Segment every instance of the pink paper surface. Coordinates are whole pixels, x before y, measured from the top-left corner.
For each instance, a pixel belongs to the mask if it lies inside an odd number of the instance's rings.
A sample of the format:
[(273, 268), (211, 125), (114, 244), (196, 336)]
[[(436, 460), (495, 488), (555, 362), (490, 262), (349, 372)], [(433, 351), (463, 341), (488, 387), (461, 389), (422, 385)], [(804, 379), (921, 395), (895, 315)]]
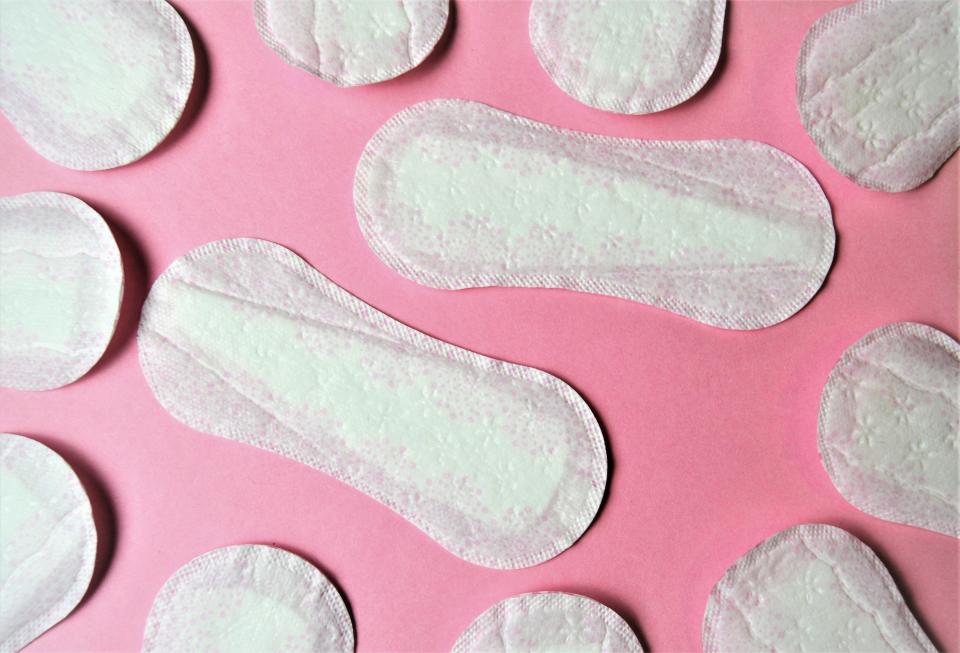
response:
[[(54, 448), (77, 469), (94, 499), (102, 542), (93, 591), (72, 615), (29, 647), (29, 651), (138, 651), (151, 601), (165, 580), (185, 562), (214, 547), (249, 542), (280, 545), (316, 563), (342, 591), (356, 625), (358, 651), (447, 651), (470, 621), (496, 601), (525, 591), (558, 590), (585, 594), (614, 608), (636, 629), (648, 651), (697, 651), (708, 592), (730, 564), (762, 539), (796, 523), (818, 521), (844, 527), (872, 547), (886, 563), (919, 620), (940, 650), (958, 650), (958, 540), (928, 531), (881, 521), (853, 509), (835, 490), (819, 460), (816, 438), (819, 397), (828, 373), (845, 348), (874, 327), (901, 319), (922, 322), (958, 336), (958, 160), (955, 155), (931, 181), (914, 191), (892, 195), (861, 189), (828, 166), (804, 132), (795, 106), (794, 69), (803, 35), (815, 19), (843, 2), (731, 2), (723, 50), (714, 78), (693, 99), (663, 113), (634, 117), (609, 114), (578, 104), (553, 84), (535, 60), (527, 35), (527, 2), (455, 2), (454, 24), (434, 55), (411, 74), (374, 86), (340, 90), (284, 63), (257, 36), (250, 2), (175, 2), (197, 40), (200, 75), (184, 121), (159, 149), (133, 165), (102, 172), (77, 172), (58, 167), (35, 154), (5, 120), (0, 120), (0, 195), (49, 189), (74, 194), (101, 212), (116, 233), (125, 259), (127, 290), (118, 332), (102, 361), (78, 383), (42, 394), (0, 390), (0, 429), (32, 436)], [(374, 306), (417, 329), (480, 353), (544, 369), (573, 385), (593, 407), (605, 431), (612, 462), (607, 498), (593, 526), (569, 551), (538, 567), (515, 571), (486, 570), (456, 558), (388, 509), (335, 480), (295, 462), (181, 426), (158, 405), (140, 373), (134, 335), (140, 306), (151, 281), (175, 258), (210, 240), (237, 236), (265, 237), (295, 250), (328, 277)], [(354, 167), (367, 140), (388, 117), (412, 103), (438, 97), (469, 98), (559, 126), (610, 135), (658, 139), (749, 138), (778, 146), (811, 168), (833, 206), (838, 242), (836, 262), (821, 292), (795, 318), (759, 332), (727, 332), (629, 301), (554, 290), (490, 289), (449, 292), (421, 287), (389, 270), (368, 248), (357, 226), (352, 197)]]

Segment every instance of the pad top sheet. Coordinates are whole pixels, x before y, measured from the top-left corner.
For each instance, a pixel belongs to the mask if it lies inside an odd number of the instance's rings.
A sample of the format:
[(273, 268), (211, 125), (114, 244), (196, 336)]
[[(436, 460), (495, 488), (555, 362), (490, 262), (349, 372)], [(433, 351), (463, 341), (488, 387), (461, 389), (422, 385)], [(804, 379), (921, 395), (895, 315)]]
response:
[(254, 10), (257, 29), (262, 39), (286, 62), (341, 87), (369, 84), (394, 78), (418, 66), (431, 52), (443, 34), (448, 18), (449, 0), (254, 0)]
[(0, 108), (30, 146), (46, 159), (65, 167), (82, 170), (99, 170), (125, 165), (147, 155), (169, 134), (183, 112), (193, 81), (195, 62), (193, 47), (187, 27), (174, 9), (163, 0), (82, 0), (3, 0), (0, 24)]
[(960, 145), (960, 56), (960, 4), (954, 0), (913, 0), (906, 2), (883, 0), (863, 0), (826, 14), (813, 25), (803, 42), (797, 66), (797, 100), (804, 127), (828, 162), (840, 172), (863, 187), (893, 192), (910, 190), (929, 180)]
[(0, 386), (23, 390), (48, 390), (72, 383), (86, 373), (100, 358), (112, 337), (119, 314), (123, 287), (123, 271), (120, 253), (109, 227), (93, 209), (77, 198), (59, 193), (41, 192), (0, 198)]
[(938, 531), (947, 535), (960, 536), (960, 520), (958, 432), (960, 428), (960, 345), (946, 334), (927, 326), (911, 323), (893, 323), (870, 332), (847, 350), (831, 372), (821, 398), (819, 425), (819, 446), (823, 463), (839, 492), (853, 505), (876, 517)]
[(601, 603), (583, 596), (559, 592), (538, 592), (515, 596), (501, 601), (485, 611), (463, 632), (452, 649), (453, 653), (642, 653), (642, 646), (628, 624), (615, 612)]
[(702, 630), (704, 653), (764, 651), (804, 652), (843, 651), (864, 653), (921, 651), (933, 653), (935, 649), (906, 605), (884, 565), (866, 545), (842, 529), (822, 524), (804, 524), (782, 531), (754, 548), (727, 571), (710, 593)]
[(40, 443), (20, 435), (0, 434), (0, 653), (12, 653), (21, 649), (66, 617), (78, 604), (86, 592), (92, 577), (96, 555), (97, 535), (89, 499), (74, 471), (59, 455)]
[(716, 66), (721, 48), (726, 0), (565, 0), (532, 0), (529, 18), (529, 32), (534, 51), (540, 63), (555, 83), (565, 92), (582, 103), (604, 110), (627, 114), (645, 114), (670, 108), (688, 99), (703, 87)]
[(784, 320), (805, 305), (821, 285), (832, 261), (835, 237), (829, 204), (818, 184), (800, 163), (772, 147), (749, 141), (660, 142), (605, 137), (556, 128), (467, 100), (439, 100), (418, 104), (395, 115), (370, 140), (357, 167), (355, 201), (361, 229), (376, 254), (399, 273), (418, 282), (440, 288), (488, 286), (556, 287), (616, 296), (650, 304), (714, 326), (739, 329), (761, 328)]
[(240, 239), (210, 243), (175, 261), (153, 286), (144, 306), (139, 335), (140, 359), (147, 381), (162, 405), (178, 420), (196, 429), (261, 447), (327, 472), (396, 510), (456, 555), (480, 565), (505, 568), (529, 566), (551, 558), (570, 546), (587, 528), (598, 508), (606, 482), (606, 453), (600, 428), (584, 401), (564, 382), (540, 371), (491, 359), (447, 344), (402, 325), (342, 290), (285, 248), (260, 240)]
[(353, 625), (339, 592), (321, 572), (302, 558), (279, 548), (261, 545), (237, 545), (213, 550), (194, 559), (179, 569), (164, 585), (156, 597), (147, 620), (142, 649), (143, 653), (181, 653), (189, 651), (211, 651), (237, 653), (263, 653), (269, 651), (283, 651), (289, 653), (351, 653), (354, 649)]

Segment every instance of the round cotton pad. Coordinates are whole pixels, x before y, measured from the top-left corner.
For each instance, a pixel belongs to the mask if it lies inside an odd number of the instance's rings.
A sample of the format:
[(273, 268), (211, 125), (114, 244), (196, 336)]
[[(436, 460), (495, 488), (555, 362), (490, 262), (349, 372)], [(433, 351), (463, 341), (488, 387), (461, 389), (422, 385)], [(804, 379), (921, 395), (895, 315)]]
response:
[(0, 25), (0, 108), (25, 140), (42, 156), (65, 167), (82, 170), (100, 170), (128, 164), (150, 152), (167, 136), (182, 115), (193, 81), (195, 63), (192, 42), (186, 26), (175, 10), (163, 0), (130, 1), (126, 0), (4, 0)]
[(821, 398), (819, 421), (819, 447), (823, 462), (836, 488), (852, 505), (877, 517), (960, 537), (960, 456), (957, 449), (960, 424), (960, 344), (935, 328), (913, 323), (894, 323), (874, 330), (847, 349), (830, 374)]
[(452, 653), (543, 653), (561, 651), (584, 653), (642, 653), (642, 646), (628, 624), (615, 612), (601, 603), (580, 595), (557, 592), (539, 592), (515, 596), (501, 601), (485, 611), (463, 632), (452, 649)]
[(286, 62), (341, 87), (369, 84), (394, 78), (418, 66), (434, 48), (445, 30), (449, 9), (449, 0), (254, 0), (254, 12), (257, 29), (262, 39)]
[(85, 594), (93, 574), (97, 544), (97, 536), (89, 499), (75, 473), (61, 457), (45, 446), (29, 438), (11, 434), (0, 434), (0, 653), (16, 652), (63, 619), (75, 608)]
[(46, 390), (64, 386), (80, 378), (99, 360), (112, 336), (119, 314), (123, 285), (123, 271), (119, 249), (108, 226), (94, 210), (77, 198), (60, 193), (43, 192), (0, 198), (0, 386), (23, 390)]
[(355, 649), (352, 622), (340, 594), (320, 571), (298, 556), (278, 548), (261, 545), (237, 545), (213, 550), (194, 559), (179, 569), (163, 586), (155, 599), (147, 620), (142, 648), (143, 653), (181, 653), (185, 651), (221, 651), (233, 653), (262, 653), (268, 651), (283, 651), (287, 653), (348, 653)]

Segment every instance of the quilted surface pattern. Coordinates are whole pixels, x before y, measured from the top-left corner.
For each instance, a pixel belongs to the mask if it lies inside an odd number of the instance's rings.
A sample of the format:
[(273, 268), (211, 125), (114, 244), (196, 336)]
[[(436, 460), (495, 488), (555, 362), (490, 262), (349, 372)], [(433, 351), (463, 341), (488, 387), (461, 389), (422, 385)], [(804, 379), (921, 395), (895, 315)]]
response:
[(721, 49), (726, 0), (634, 0), (627, 2), (616, 0), (532, 0), (529, 18), (529, 32), (534, 51), (542, 66), (559, 87), (580, 102), (604, 110), (628, 114), (645, 114), (669, 108), (687, 100), (705, 84), (716, 66)]
[(369, 141), (358, 164), (354, 193), (360, 227), (375, 253), (396, 271), (418, 282), (440, 288), (491, 286), (555, 287), (616, 296), (654, 305), (714, 326), (738, 329), (761, 328), (784, 320), (805, 305), (821, 285), (832, 261), (835, 238), (829, 205), (816, 181), (800, 163), (772, 147), (749, 141), (664, 142), (611, 138), (560, 129), (465, 100), (438, 100), (415, 105), (393, 116)]
[(294, 459), (337, 477), (396, 510), (456, 555), (485, 566), (510, 568), (537, 564), (562, 552), (582, 534), (594, 517), (605, 487), (607, 467), (603, 436), (587, 405), (568, 385), (543, 372), (490, 359), (447, 344), (405, 327), (342, 290), (285, 248), (263, 241), (245, 239), (213, 242), (176, 260), (153, 285), (144, 307), (138, 339), (142, 369), (157, 399), (176, 418), (195, 429), (252, 444)]
[(444, 32), (449, 12), (449, 0), (387, 0), (367, 1), (345, 0), (254, 0), (254, 10), (257, 29), (262, 39), (288, 63), (312, 73), (338, 86), (350, 86), (374, 83), (394, 78), (416, 67), (428, 56)]
[(452, 649), (452, 653), (541, 653), (566, 651), (580, 653), (642, 653), (643, 649), (629, 625), (611, 609), (598, 602), (583, 596), (558, 592), (539, 592), (515, 596), (499, 602), (480, 615), (459, 638)]
[(0, 386), (23, 390), (48, 390), (72, 383), (86, 373), (100, 359), (112, 336), (118, 318), (123, 288), (123, 270), (119, 250), (109, 227), (93, 209), (77, 198), (59, 193), (41, 192), (0, 198)]
[(68, 168), (87, 170), (113, 168), (137, 160), (155, 148), (173, 128), (181, 116), (193, 82), (195, 61), (192, 43), (187, 27), (174, 9), (163, 0), (132, 2), (121, 0), (3, 0), (0, 24), (0, 108), (27, 142), (43, 157)]
[(179, 569), (164, 585), (156, 597), (147, 620), (142, 649), (143, 653), (182, 653), (188, 651), (220, 651), (234, 653), (277, 651), (292, 653), (351, 653), (354, 649), (353, 626), (343, 600), (337, 590), (320, 571), (298, 556), (278, 548), (261, 545), (239, 545), (213, 550), (194, 559)]
[(805, 38), (797, 65), (797, 92), (799, 109), (804, 126), (829, 164), (861, 186), (891, 192), (910, 190), (927, 181), (960, 145), (960, 89), (958, 85), (960, 4), (953, 0), (914, 0), (906, 2), (887, 0), (864, 0), (829, 13), (816, 22)]
[(32, 439), (12, 434), (0, 434), (0, 653), (12, 653), (19, 650), (67, 616), (84, 596), (93, 574), (97, 543), (97, 536), (89, 500), (78, 478), (68, 464), (56, 453)]
[(847, 350), (832, 371), (822, 394), (819, 424), (819, 445), (823, 463), (840, 493), (859, 509), (881, 518), (960, 536), (960, 454), (958, 448), (960, 385), (960, 345), (946, 334), (927, 326), (911, 323), (893, 323), (870, 332)]
[(842, 529), (822, 524), (803, 524), (778, 533), (753, 549), (729, 569), (713, 589), (708, 600), (703, 629), (703, 648), (706, 653), (725, 651), (786, 651), (809, 652), (837, 651), (871, 653), (883, 651), (922, 651), (933, 653), (935, 649), (907, 607), (884, 565), (866, 545)]

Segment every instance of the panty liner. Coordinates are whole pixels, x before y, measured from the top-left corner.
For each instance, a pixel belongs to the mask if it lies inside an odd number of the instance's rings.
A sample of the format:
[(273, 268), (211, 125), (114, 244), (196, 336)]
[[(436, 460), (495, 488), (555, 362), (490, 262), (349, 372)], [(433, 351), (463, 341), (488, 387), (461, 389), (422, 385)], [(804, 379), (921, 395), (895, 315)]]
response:
[(893, 192), (909, 190), (929, 180), (960, 145), (960, 87), (958, 83), (960, 4), (955, 0), (913, 0), (906, 2), (883, 0), (863, 0), (826, 14), (814, 24), (804, 40), (797, 65), (797, 100), (804, 127), (828, 162), (840, 172), (863, 187)]
[(703, 87), (716, 66), (721, 48), (726, 0), (565, 0), (532, 0), (529, 18), (529, 32), (534, 51), (540, 63), (555, 83), (565, 92), (582, 103), (604, 110), (627, 114), (644, 114), (670, 108), (688, 99)]
[(873, 516), (960, 537), (960, 499), (958, 493), (960, 462), (957, 441), (960, 424), (960, 344), (935, 328), (913, 323), (895, 323), (873, 330), (848, 349), (831, 372), (822, 394), (819, 419), (819, 446), (823, 463), (839, 492), (853, 505)]
[(754, 548), (729, 569), (711, 592), (704, 617), (703, 648), (705, 653), (763, 651), (846, 651), (863, 653), (921, 651), (932, 653), (936, 650), (911, 613), (882, 562), (865, 544), (842, 529), (822, 524), (802, 524), (781, 532)]
[(400, 274), (429, 286), (454, 289), (482, 286), (556, 287), (621, 297), (666, 309), (710, 325), (736, 329), (761, 328), (782, 321), (804, 306), (820, 287), (832, 261), (835, 237), (829, 204), (818, 184), (800, 163), (772, 147), (751, 141), (647, 141), (599, 136), (552, 127), (477, 103), (461, 100), (436, 100), (415, 105), (394, 116), (369, 140), (358, 165), (354, 193), (360, 227), (375, 253)]
[(123, 269), (119, 250), (110, 229), (97, 212), (77, 198), (59, 193), (40, 192), (0, 198), (0, 386), (23, 390), (46, 390), (60, 387), (79, 379), (100, 359), (112, 336), (119, 316), (123, 286)]
[(40, 443), (20, 435), (0, 434), (0, 576), (0, 653), (12, 653), (19, 650), (66, 617), (79, 603), (87, 590), (93, 574), (97, 544), (97, 535), (89, 499), (74, 471), (59, 455)]
[(219, 651), (231, 653), (281, 651), (288, 653), (351, 653), (354, 649), (353, 625), (339, 592), (320, 571), (303, 559), (282, 549), (261, 545), (237, 545), (213, 550), (194, 559), (179, 569), (164, 585), (155, 599), (147, 620), (142, 649), (144, 653), (183, 653), (189, 651)]
[(344, 291), (284, 247), (260, 240), (240, 239), (208, 243), (174, 262), (156, 281), (145, 303), (139, 333), (140, 361), (148, 383), (162, 405), (176, 418), (194, 429), (255, 445), (324, 471), (391, 507), (456, 555), (487, 567), (512, 568), (534, 565), (561, 553), (584, 532), (598, 509), (606, 481), (607, 464), (602, 432), (586, 404), (568, 385), (542, 371), (498, 361), (449, 345), (402, 325)]
[(140, 158), (155, 148), (173, 128), (181, 116), (193, 82), (195, 61), (190, 32), (174, 8), (162, 0), (3, 0), (0, 24), (0, 108), (33, 150), (54, 163), (73, 169), (96, 170), (122, 166)]
[(461, 635), (452, 649), (452, 653), (529, 653), (566, 651), (580, 653), (642, 653), (642, 646), (628, 624), (615, 612), (601, 603), (580, 595), (557, 592), (539, 592), (519, 595), (500, 601), (480, 615)]
[(449, 0), (254, 0), (254, 12), (257, 29), (262, 39), (287, 63), (312, 73), (329, 82), (342, 87), (374, 83), (394, 78), (416, 67), (429, 55), (443, 34), (448, 18)]

